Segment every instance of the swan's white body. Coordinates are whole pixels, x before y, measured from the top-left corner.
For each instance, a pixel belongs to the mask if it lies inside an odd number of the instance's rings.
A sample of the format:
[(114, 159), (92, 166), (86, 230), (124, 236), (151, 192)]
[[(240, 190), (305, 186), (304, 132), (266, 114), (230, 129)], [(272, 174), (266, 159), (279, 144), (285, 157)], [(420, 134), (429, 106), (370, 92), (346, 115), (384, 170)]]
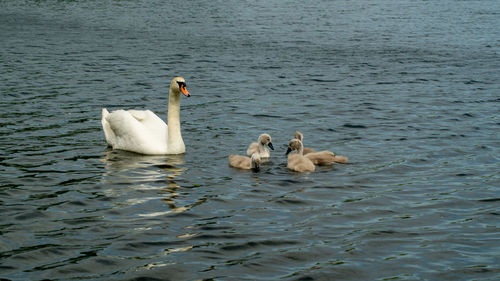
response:
[(142, 154), (154, 155), (171, 154), (180, 154), (185, 152), (185, 146), (182, 137), (180, 127), (180, 94), (181, 90), (187, 96), (191, 96), (185, 87), (185, 83), (184, 79), (180, 77), (176, 77), (171, 82), (169, 94), (168, 119), (168, 125), (160, 118), (150, 110), (117, 110), (110, 113), (106, 109), (102, 109), (102, 118), (101, 122), (107, 143), (114, 149), (126, 150)]

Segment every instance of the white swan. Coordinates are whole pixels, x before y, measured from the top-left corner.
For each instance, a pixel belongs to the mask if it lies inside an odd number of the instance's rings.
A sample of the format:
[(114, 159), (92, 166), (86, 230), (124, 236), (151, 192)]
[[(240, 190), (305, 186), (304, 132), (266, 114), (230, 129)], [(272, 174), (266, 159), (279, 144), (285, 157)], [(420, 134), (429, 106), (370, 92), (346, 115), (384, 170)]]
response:
[(230, 155), (229, 158), (229, 164), (231, 167), (243, 169), (251, 169), (255, 171), (259, 171), (259, 166), (261, 162), (261, 159), (258, 153), (254, 153), (251, 157), (248, 157), (240, 155)]
[(272, 149), (273, 150), (275, 149), (274, 148), (272, 144), (271, 136), (268, 134), (262, 134), (258, 137), (258, 141), (250, 144), (247, 150), (247, 155), (250, 156), (254, 154), (254, 153), (258, 153), (261, 158), (270, 158), (270, 153), (269, 149), (267, 149), (266, 145)]
[[(303, 146), (301, 141), (297, 139), (292, 139), (289, 143), (288, 149), (286, 153), (288, 155), (287, 168), (294, 171), (301, 172), (315, 172), (315, 166), (312, 161), (303, 155)], [(293, 151), (289, 156), (288, 154)]]
[(180, 124), (180, 92), (189, 98), (190, 94), (186, 87), (185, 79), (181, 77), (174, 77), (171, 82), (169, 93), (168, 116), (168, 125), (159, 117), (149, 110), (117, 110), (110, 113), (104, 107), (102, 110), (102, 118), (101, 122), (107, 143), (114, 149), (126, 150), (142, 154), (154, 155), (171, 154), (181, 154), (185, 152), (185, 146), (181, 135)]

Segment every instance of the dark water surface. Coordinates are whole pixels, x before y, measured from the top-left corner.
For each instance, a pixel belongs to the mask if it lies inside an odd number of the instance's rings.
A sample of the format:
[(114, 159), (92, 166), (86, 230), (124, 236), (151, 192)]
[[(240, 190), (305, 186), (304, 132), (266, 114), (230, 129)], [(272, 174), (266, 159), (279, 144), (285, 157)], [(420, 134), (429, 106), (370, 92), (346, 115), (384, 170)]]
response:
[[(15, 280), (138, 280), (145, 277), (168, 280), (500, 280), (500, 1), (293, 1), (0, 1), (0, 278)], [(166, 118), (168, 83), (176, 74), (186, 77), (192, 98), (182, 100), (182, 130), (188, 153), (182, 156), (144, 156), (107, 149), (100, 125), (100, 108), (148, 108)], [(306, 145), (348, 156), (351, 164), (320, 168), (313, 174), (299, 174), (286, 170), (285, 146), (297, 129), (304, 133)], [(272, 135), (275, 152), (259, 173), (229, 169), (226, 157), (232, 153), (243, 154), (248, 144), (264, 131)]]

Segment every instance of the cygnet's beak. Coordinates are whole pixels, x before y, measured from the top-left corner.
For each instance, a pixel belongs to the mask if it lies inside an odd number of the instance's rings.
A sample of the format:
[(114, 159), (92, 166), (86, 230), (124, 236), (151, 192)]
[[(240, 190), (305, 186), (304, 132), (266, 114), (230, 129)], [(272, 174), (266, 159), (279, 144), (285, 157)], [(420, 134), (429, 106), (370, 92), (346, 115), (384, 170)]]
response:
[(286, 152), (286, 155), (288, 155), (292, 150), (289, 146)]
[(268, 145), (273, 151), (274, 149), (274, 148), (271, 142), (269, 142)]
[(252, 168), (252, 171), (256, 172), (256, 173), (260, 171), (260, 167), (259, 164), (256, 164), (255, 167)]
[(187, 97), (190, 97), (190, 94), (185, 85), (181, 85), (180, 87), (180, 91)]

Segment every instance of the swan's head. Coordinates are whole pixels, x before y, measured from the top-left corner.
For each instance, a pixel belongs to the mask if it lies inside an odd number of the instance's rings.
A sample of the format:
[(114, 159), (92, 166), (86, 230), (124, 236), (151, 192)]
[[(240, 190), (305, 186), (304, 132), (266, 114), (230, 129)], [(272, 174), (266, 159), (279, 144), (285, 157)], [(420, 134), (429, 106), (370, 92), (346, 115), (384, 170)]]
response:
[(173, 78), (170, 85), (170, 89), (175, 93), (181, 93), (185, 95), (186, 97), (190, 97), (190, 94), (188, 90), (187, 89), (186, 83), (184, 78), (180, 77), (176, 77), (174, 78)]
[(286, 154), (287, 155), (291, 152), (293, 151), (295, 153), (301, 153), (301, 152), (303, 148), (302, 142), (298, 139), (295, 138), (290, 141), (288, 147)]
[(259, 171), (260, 167), (261, 159), (260, 155), (257, 153), (253, 153), (251, 157), (251, 169), (255, 171)]
[(271, 136), (268, 134), (261, 134), (258, 139), (258, 141), (260, 144), (269, 146), (273, 151), (274, 149), (274, 148), (272, 144)]
[(298, 132), (295, 132), (294, 138), (299, 140), (302, 141), (303, 141), (303, 134), (297, 131)]

